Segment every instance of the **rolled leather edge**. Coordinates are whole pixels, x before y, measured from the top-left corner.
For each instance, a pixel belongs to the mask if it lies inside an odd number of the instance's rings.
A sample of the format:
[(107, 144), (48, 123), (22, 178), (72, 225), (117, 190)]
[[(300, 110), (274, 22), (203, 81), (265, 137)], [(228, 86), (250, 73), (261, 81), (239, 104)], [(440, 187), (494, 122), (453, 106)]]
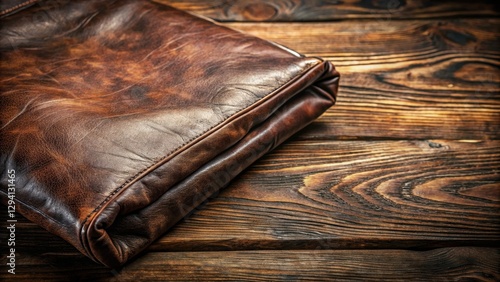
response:
[[(99, 212), (90, 220), (82, 225), (80, 238), (86, 251), (86, 255), (92, 259), (112, 268), (118, 267), (144, 250), (177, 222), (212, 195), (224, 187), (240, 173), (263, 155), (271, 150), (314, 120), (335, 103), (338, 87), (339, 75), (332, 64), (324, 61), (319, 67), (323, 68), (322, 75), (318, 78), (307, 88), (298, 94), (294, 95), (272, 114), (267, 120), (253, 128), (237, 143), (207, 163), (188, 177), (173, 187), (167, 190), (162, 196), (143, 208), (128, 214), (120, 214), (118, 205), (108, 205)], [(113, 217), (103, 229), (101, 216), (109, 216)]]

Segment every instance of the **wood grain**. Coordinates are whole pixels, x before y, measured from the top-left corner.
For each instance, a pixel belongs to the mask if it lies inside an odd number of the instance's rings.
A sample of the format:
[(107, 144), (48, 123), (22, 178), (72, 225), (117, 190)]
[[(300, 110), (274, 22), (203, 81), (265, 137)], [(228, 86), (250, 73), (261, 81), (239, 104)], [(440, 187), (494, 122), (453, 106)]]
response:
[(256, 1), (246, 0), (217, 0), (213, 1), (205, 0), (155, 0), (158, 2), (208, 17), (221, 21), (320, 21), (354, 19), (369, 19), (374, 20), (401, 19), (462, 17), (481, 16), (495, 16), (499, 9), (497, 1), (444, 1), (414, 0), (410, 1), (400, 0), (387, 0), (381, 1), (375, 0), (363, 1), (349, 0), (345, 1), (305, 0), (260, 0)]
[(500, 42), (496, 32), (500, 26), (500, 20), (471, 20), (450, 21), (395, 21), (382, 25), (372, 22), (351, 21), (347, 22), (287, 24), (269, 23), (263, 24), (233, 23), (228, 26), (277, 42), (310, 56), (319, 56), (333, 61), (341, 73), (341, 85), (337, 105), (333, 107), (320, 119), (297, 136), (301, 139), (351, 139), (356, 138), (415, 139), (498, 139), (500, 130)]
[(265, 157), (242, 175), (214, 199), (175, 228), (150, 248), (157, 250), (185, 250), (214, 249), (218, 250), (296, 248), (310, 249), (321, 248), (427, 248), (463, 245), (497, 246), (500, 238), (500, 141), (474, 142), (437, 141), (358, 141), (290, 142)]
[[(37, 281), (67, 281), (71, 280), (92, 281), (261, 281), (423, 281), (464, 281), (468, 279), (476, 281), (498, 281), (500, 277), (497, 264), (500, 260), (500, 253), (499, 249), (462, 247), (438, 249), (424, 252), (403, 250), (345, 250), (269, 251), (205, 252), (190, 252), (148, 253), (119, 270), (112, 270), (101, 267), (78, 256), (63, 256), (55, 254), (48, 254), (42, 257), (24, 256), (19, 261), (20, 265), (15, 277), (17, 281), (31, 281), (35, 275)], [(0, 279), (11, 278), (4, 273), (0, 273)]]

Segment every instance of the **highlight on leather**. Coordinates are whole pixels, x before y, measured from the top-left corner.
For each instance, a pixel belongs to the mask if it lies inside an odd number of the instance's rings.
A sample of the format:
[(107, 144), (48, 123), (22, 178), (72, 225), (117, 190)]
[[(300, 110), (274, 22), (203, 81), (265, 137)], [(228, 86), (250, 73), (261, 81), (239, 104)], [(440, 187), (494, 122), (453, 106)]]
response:
[(66, 240), (88, 257), (110, 267), (119, 266), (145, 249), (184, 216), (228, 183), (253, 162), (314, 120), (335, 103), (339, 75), (331, 63), (318, 58), (308, 58), (270, 42), (238, 32), (161, 4), (145, 1), (64, 1), (49, 7), (41, 2), (2, 18), (0, 31), (1, 67), (0, 161), (1, 183), (0, 196), (3, 203), (8, 204), (8, 170), (16, 170), (15, 209), (27, 218)]

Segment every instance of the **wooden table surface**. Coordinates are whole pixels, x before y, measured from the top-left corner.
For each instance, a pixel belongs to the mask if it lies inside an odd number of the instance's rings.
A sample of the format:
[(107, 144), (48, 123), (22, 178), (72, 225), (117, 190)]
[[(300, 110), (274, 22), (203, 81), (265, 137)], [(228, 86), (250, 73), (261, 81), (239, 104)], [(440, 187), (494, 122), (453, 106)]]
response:
[[(122, 281), (184, 280), (189, 281), (225, 280), (252, 280), (319, 281), (323, 280), (398, 281), (500, 281), (500, 29), (498, 1), (429, 1), (425, 0), (311, 1), (288, 0), (260, 1), (188, 1), (158, 0), (164, 3), (221, 21), (224, 25), (280, 43), (309, 56), (319, 56), (333, 61), (342, 75), (338, 103), (315, 122), (249, 168), (225, 189), (176, 226), (138, 258), (120, 269), (111, 270), (96, 264), (79, 253), (67, 243), (19, 216), (16, 233), (16, 275), (7, 274), (4, 262), (0, 280), (51, 281), (55, 280)], [(6, 213), (1, 213), (2, 224), (6, 223)], [(6, 251), (2, 251), (2, 262), (6, 260)], [(2, 235), (2, 250), (7, 246)]]

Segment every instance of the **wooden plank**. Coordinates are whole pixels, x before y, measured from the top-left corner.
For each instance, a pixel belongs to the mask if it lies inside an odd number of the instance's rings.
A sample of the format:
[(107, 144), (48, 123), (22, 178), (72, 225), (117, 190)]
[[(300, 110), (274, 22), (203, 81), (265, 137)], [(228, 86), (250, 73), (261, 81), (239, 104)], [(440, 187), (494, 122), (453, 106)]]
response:
[(386, 248), (424, 248), (469, 245), (487, 246), (498, 245), (500, 237), (500, 141), (490, 141), (473, 143), (452, 141), (334, 141), (317, 142), (296, 141), (287, 143), (265, 157), (249, 169), (214, 199), (163, 237), (151, 248), (155, 250), (220, 250), (243, 249)]
[(382, 25), (375, 22), (354, 21), (350, 22), (286, 24), (272, 23), (233, 23), (228, 26), (277, 42), (310, 56), (319, 56), (333, 61), (342, 75), (338, 103), (313, 125), (299, 135), (300, 139), (390, 138), (395, 139), (499, 139), (500, 135), (500, 40), (497, 33), (500, 23), (498, 19), (484, 20), (467, 19), (455, 21), (396, 21)]
[(381, 21), (395, 19), (442, 18), (472, 16), (496, 16), (499, 9), (498, 1), (453, 1), (449, 0), (445, 1), (416, 0), (410, 1), (397, 0), (379, 1), (375, 0), (365, 1), (350, 0), (342, 1), (308, 0), (228, 0), (203, 0), (155, 0), (158, 2), (208, 17), (221, 21), (319, 21), (353, 19), (371, 19)]
[(381, 24), (375, 21), (355, 21), (316, 23), (226, 23), (222, 25), (282, 44), (306, 55), (333, 58), (336, 64), (352, 72), (358, 72), (367, 69), (366, 65), (372, 65), (378, 69), (390, 64), (396, 65), (406, 59), (422, 60), (429, 59), (442, 53), (447, 54), (477, 55), (481, 56), (494, 55), (498, 56), (500, 40), (498, 37), (499, 19), (461, 19), (457, 20), (425, 20), (391, 21), (385, 24)]
[[(500, 237), (500, 141), (466, 142), (436, 141), (326, 141), (322, 142), (302, 141), (288, 142), (263, 158), (234, 181), (230, 186), (175, 227), (151, 247), (150, 251), (174, 251), (277, 249), (337, 249), (382, 248), (423, 249), (466, 245), (473, 246), (498, 246)], [(19, 217), (16, 240), (22, 251), (45, 253), (75, 251), (71, 246)], [(6, 222), (3, 212), (1, 222)], [(49, 246), (39, 242), (51, 242)]]
[[(19, 260), (19, 266), (15, 275), (16, 281), (129, 281), (221, 281), (298, 281), (340, 281), (452, 281), (463, 280), (498, 281), (500, 277), (498, 266), (500, 259), (499, 249), (462, 247), (439, 249), (424, 252), (403, 250), (320, 250), (298, 251), (294, 250), (215, 252), (173, 252), (147, 253), (132, 263), (119, 270), (112, 270), (101, 267), (79, 256), (60, 256), (56, 254), (48, 254), (42, 257), (24, 256)], [(0, 274), (0, 279), (13, 278), (4, 272)]]

